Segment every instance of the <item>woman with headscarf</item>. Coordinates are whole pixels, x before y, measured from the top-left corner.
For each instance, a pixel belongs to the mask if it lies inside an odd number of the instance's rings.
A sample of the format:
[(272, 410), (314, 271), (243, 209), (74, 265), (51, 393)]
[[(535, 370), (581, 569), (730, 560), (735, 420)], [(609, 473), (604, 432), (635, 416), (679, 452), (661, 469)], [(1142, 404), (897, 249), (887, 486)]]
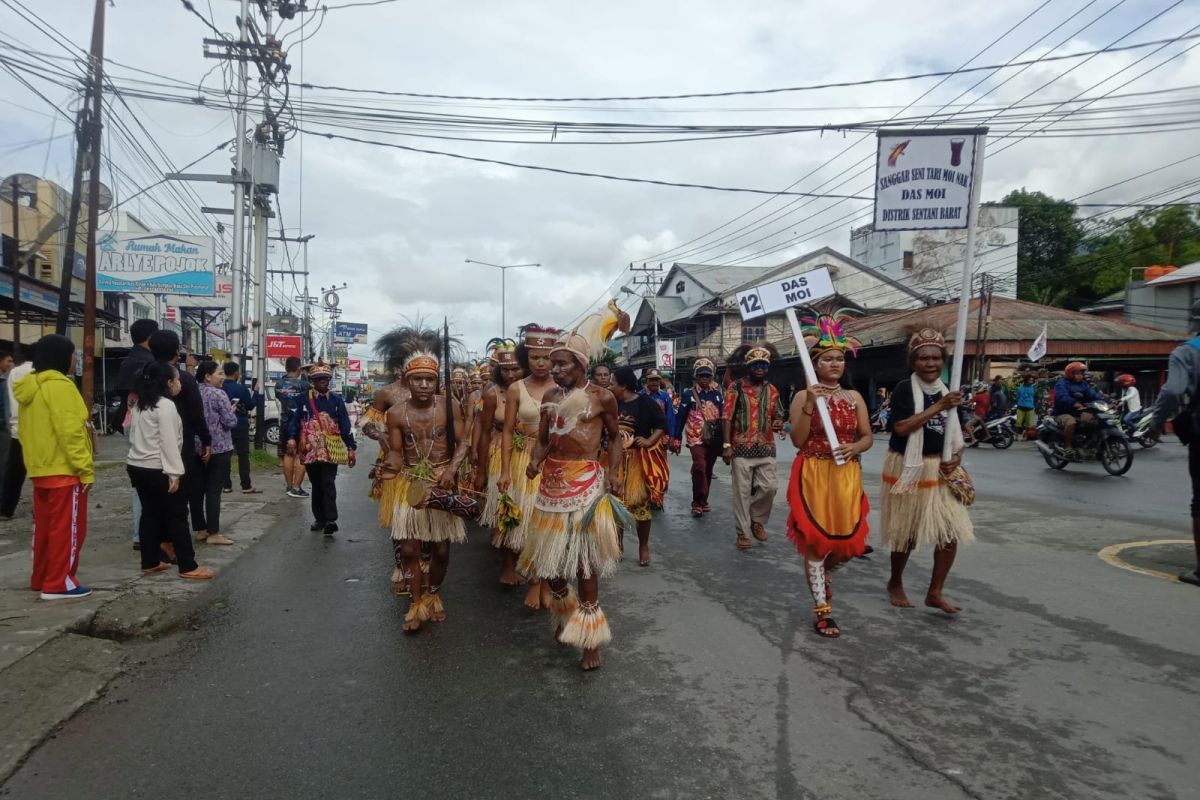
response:
[[(962, 392), (950, 392), (941, 377), (947, 354), (944, 335), (926, 326), (911, 334), (908, 346), (908, 361), (913, 373), (896, 387), (892, 395), (889, 449), (883, 464), (881, 518), (883, 543), (891, 550), (891, 576), (887, 588), (893, 606), (912, 607), (903, 587), (902, 575), (911, 553), (924, 547), (934, 547), (933, 573), (924, 604), (951, 614), (962, 610), (943, 599), (943, 588), (960, 544), (974, 541), (972, 524), (965, 505), (955, 496), (947, 479), (959, 467), (964, 444), (956, 408), (964, 402)], [(950, 459), (943, 461), (943, 446), (947, 436), (950, 441)]]
[[(813, 601), (816, 632), (826, 638), (838, 638), (841, 630), (833, 618), (831, 572), (850, 558), (863, 554), (867, 543), (869, 502), (863, 490), (860, 456), (874, 444), (866, 402), (850, 383), (846, 369), (846, 353), (856, 353), (858, 343), (844, 333), (841, 314), (807, 320), (805, 333), (814, 339), (809, 348), (818, 382), (797, 392), (790, 406), (791, 440), (798, 450), (792, 469), (787, 494), (789, 509), (787, 535), (805, 561), (805, 575)], [(824, 398), (838, 444), (834, 448), (820, 416), (815, 414), (820, 398)]]

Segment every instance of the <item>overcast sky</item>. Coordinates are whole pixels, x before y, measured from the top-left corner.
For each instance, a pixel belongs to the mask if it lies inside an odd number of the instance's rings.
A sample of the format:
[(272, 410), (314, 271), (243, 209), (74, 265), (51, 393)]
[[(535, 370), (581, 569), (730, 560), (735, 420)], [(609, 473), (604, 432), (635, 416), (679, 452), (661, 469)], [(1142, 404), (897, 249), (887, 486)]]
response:
[[(289, 44), (293, 81), (437, 94), (554, 97), (702, 92), (789, 86), (892, 76), (1006, 62), (1046, 37), (1021, 58), (1102, 48), (1173, 5), (1175, 0), (856, 1), (838, 4), (776, 0), (739, 4), (701, 0), (573, 4), (522, 1), (402, 2), (333, 10), (302, 50)], [(481, 164), (309, 136), (289, 141), (282, 179), (282, 218), (292, 236), (310, 232), (311, 287), (345, 282), (343, 319), (368, 323), (373, 334), (414, 315), (449, 319), (473, 350), (500, 332), (500, 272), (463, 259), (544, 265), (508, 273), (509, 328), (528, 321), (562, 325), (599, 303), (610, 283), (630, 260), (775, 263), (825, 244), (848, 253), (852, 211), (870, 212), (868, 201), (811, 201), (604, 181)], [(304, 99), (422, 112), (552, 120), (725, 124), (831, 124), (887, 118), (916, 101), (904, 115), (931, 114), (950, 101), (1002, 108), (1054, 80), (1026, 103), (1200, 85), (1200, 48), (1120, 89), (1119, 85), (1196, 42), (1170, 47), (1091, 89), (1151, 51), (1141, 50), (1036, 65), (996, 88), (1017, 70), (956, 76), (938, 87), (936, 78), (828, 90), (683, 101), (527, 104), (455, 101), (421, 102), (311, 90)], [(859, 194), (871, 186), (873, 142), (861, 134), (817, 133), (650, 145), (573, 145), (565, 135), (526, 144), (464, 142), (353, 132), (362, 137), (517, 162), (653, 179), (779, 190), (816, 169), (795, 190)], [(1104, 137), (1009, 139), (992, 136), (985, 173), (985, 201), (1022, 186), (1072, 198), (1197, 152), (1199, 137), (1192, 131)], [(200, 39), (213, 33), (174, 0), (119, 0), (108, 11), (107, 57), (126, 65), (195, 83), (215, 64), (203, 57)], [(64, 132), (65, 124), (34, 94), (0, 71), (0, 173), (32, 172), (69, 186), (73, 155), (69, 138), (23, 146)], [(138, 100), (130, 105), (179, 167), (234, 135), (230, 112)], [(82, 48), (89, 42), (92, 4), (86, 0), (23, 1)], [(1091, 196), (1084, 202), (1127, 202), (1200, 174), (1200, 159)], [(1200, 24), (1200, 3), (1184, 2), (1123, 40), (1134, 43), (1180, 35)], [(0, 5), (0, 31), (36, 50), (65, 55), (53, 42)], [(236, 1), (195, 0), (222, 31), (235, 31)], [(214, 184), (196, 187), (208, 205), (229, 206), (229, 193)], [(72, 108), (68, 90), (31, 79), (57, 106)], [(191, 170), (224, 172), (230, 155), (221, 151)], [(768, 224), (737, 240), (715, 241), (771, 213)], [(1169, 112), (1147, 109), (1140, 120), (1198, 111), (1194, 103)], [(139, 177), (146, 171), (116, 147), (115, 161)], [(1195, 89), (1128, 102), (1196, 99)], [(150, 202), (133, 200), (127, 210), (163, 216)], [(114, 182), (118, 200), (138, 187), (119, 176)], [(684, 249), (679, 246), (745, 214), (736, 222)], [(1036, 8), (1035, 14), (985, 52), (981, 51)], [(118, 85), (136, 73), (113, 66)], [(221, 88), (222, 75), (215, 71), (204, 85)], [(272, 267), (282, 266), (282, 250), (274, 249)], [(179, 213), (170, 195), (156, 195)]]

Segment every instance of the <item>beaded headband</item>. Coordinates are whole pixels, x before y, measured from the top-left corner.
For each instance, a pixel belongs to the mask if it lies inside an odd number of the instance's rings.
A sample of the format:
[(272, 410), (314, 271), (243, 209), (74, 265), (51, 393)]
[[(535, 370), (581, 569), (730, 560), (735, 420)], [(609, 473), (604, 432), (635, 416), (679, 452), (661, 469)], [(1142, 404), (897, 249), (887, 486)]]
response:
[(544, 328), (535, 325), (531, 325), (524, 328), (522, 332), (525, 346), (531, 350), (549, 350), (555, 346), (557, 337), (561, 333), (558, 329), (550, 328)]
[(908, 347), (908, 352), (910, 355), (920, 348), (926, 346), (936, 346), (945, 352), (946, 346), (945, 339), (943, 335), (935, 329), (926, 327), (919, 330), (913, 333), (909, 340)]
[(770, 351), (762, 347), (756, 347), (749, 350), (745, 357), (745, 363), (750, 364), (755, 362), (762, 361), (769, 363), (771, 362), (771, 356)]
[(693, 372), (698, 375), (706, 372), (711, 375), (715, 373), (715, 365), (713, 361), (707, 358), (698, 358), (693, 365)]
[(429, 353), (420, 351), (413, 354), (405, 361), (403, 369), (405, 377), (415, 374), (430, 374), (436, 377), (439, 373), (439, 362), (437, 358)]
[(511, 339), (494, 338), (487, 343), (487, 348), (490, 362), (496, 366), (515, 365), (519, 363), (517, 358), (516, 351), (517, 344)]
[(317, 363), (310, 366), (309, 373), (309, 378), (314, 379), (320, 377), (324, 377), (331, 378), (333, 373), (332, 367), (330, 365), (323, 363)]

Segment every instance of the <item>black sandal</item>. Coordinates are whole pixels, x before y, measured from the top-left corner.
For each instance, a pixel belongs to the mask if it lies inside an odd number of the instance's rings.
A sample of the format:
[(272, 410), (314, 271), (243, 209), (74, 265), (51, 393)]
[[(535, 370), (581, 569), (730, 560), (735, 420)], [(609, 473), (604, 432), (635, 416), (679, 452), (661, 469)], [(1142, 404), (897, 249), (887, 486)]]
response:
[(825, 638), (838, 638), (840, 635), (840, 630), (834, 619), (830, 616), (819, 618), (814, 624), (814, 628), (818, 634)]

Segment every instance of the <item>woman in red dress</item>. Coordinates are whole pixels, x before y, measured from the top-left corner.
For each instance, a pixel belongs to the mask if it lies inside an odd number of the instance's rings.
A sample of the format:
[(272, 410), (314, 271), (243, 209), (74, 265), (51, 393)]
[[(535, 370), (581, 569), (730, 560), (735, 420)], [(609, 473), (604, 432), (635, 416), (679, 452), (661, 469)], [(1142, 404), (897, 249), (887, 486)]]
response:
[[(791, 439), (798, 450), (788, 487), (788, 536), (805, 561), (805, 574), (814, 603), (815, 629), (822, 637), (837, 638), (841, 631), (832, 617), (832, 588), (829, 574), (846, 560), (864, 553), (867, 538), (869, 503), (862, 486), (860, 454), (869, 449), (873, 442), (867, 406), (861, 395), (852, 388), (846, 374), (846, 354), (857, 350), (857, 343), (844, 334), (840, 315), (820, 317), (805, 328), (813, 340), (809, 344), (818, 383), (796, 393), (790, 409)], [(817, 409), (817, 400), (825, 397), (838, 444), (832, 447)]]

